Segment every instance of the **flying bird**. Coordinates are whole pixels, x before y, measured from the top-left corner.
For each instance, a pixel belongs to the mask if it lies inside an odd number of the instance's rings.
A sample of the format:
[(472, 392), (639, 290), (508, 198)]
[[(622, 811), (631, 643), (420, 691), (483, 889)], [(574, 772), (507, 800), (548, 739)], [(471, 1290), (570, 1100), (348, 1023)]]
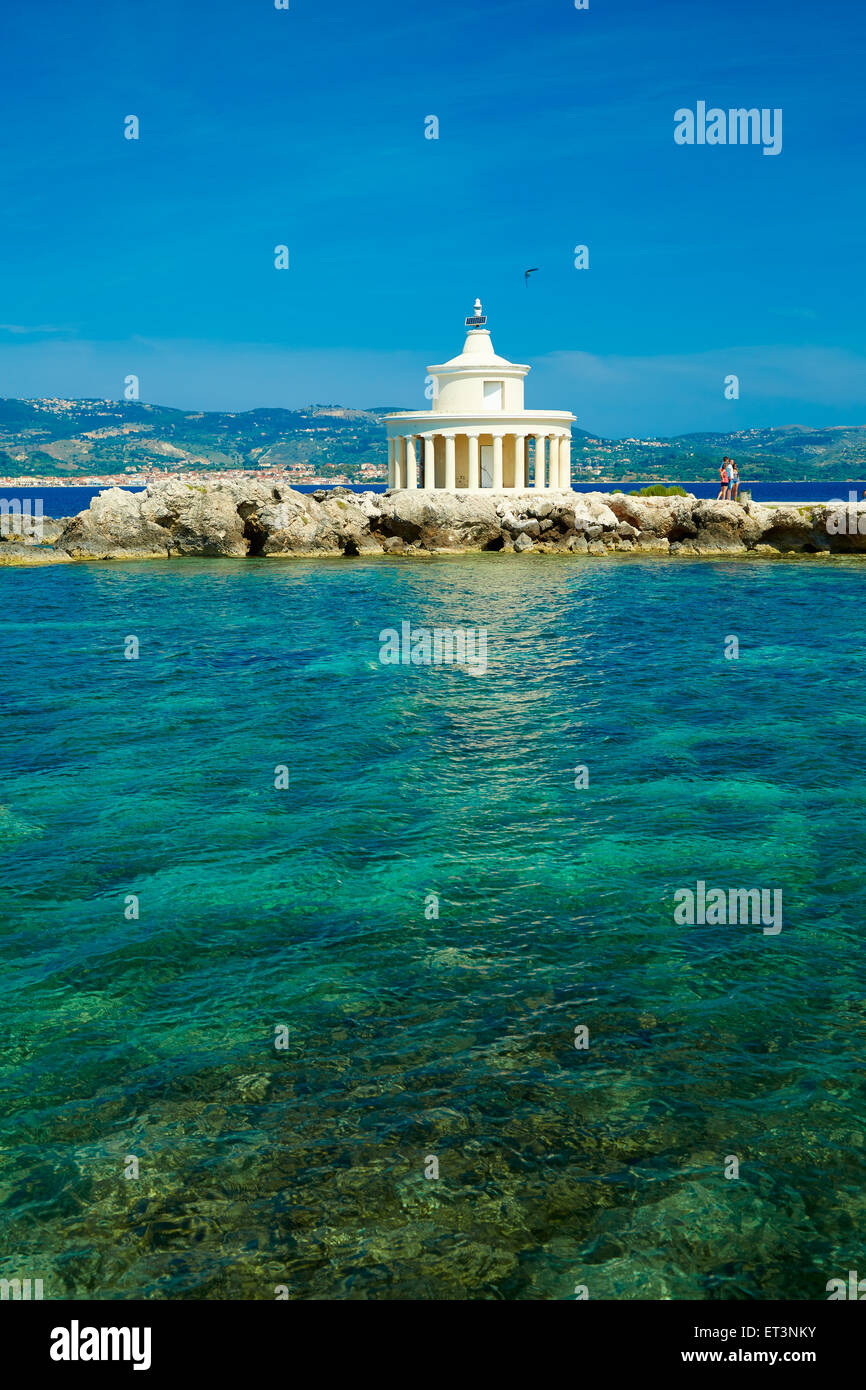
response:
[(525, 271), (525, 283), (528, 288), (529, 278), (531, 274), (536, 272), (540, 268), (536, 267), (534, 268), (530, 268)]

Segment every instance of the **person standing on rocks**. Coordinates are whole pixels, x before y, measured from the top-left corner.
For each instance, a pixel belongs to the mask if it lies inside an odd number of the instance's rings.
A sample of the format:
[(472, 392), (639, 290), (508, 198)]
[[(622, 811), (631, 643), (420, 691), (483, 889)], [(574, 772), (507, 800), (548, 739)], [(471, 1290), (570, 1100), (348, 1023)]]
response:
[(729, 461), (729, 471), (731, 490), (731, 500), (737, 501), (738, 493), (740, 482), (738, 467), (731, 458)]
[(716, 500), (727, 500), (729, 479), (728, 470), (728, 458), (725, 456), (719, 471), (721, 484), (719, 493)]

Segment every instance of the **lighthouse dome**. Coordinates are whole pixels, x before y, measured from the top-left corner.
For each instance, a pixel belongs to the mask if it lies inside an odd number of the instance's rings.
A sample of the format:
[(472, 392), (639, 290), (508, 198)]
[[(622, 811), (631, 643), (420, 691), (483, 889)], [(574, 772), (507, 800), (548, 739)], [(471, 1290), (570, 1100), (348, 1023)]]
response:
[(524, 410), (524, 380), (530, 369), (527, 365), (513, 363), (495, 353), (480, 300), (476, 300), (474, 315), (465, 319), (468, 331), (461, 353), (444, 363), (427, 367), (428, 373), (434, 379), (433, 410), (439, 413), (506, 413)]
[(464, 366), (469, 367), (487, 365), (510, 367), (515, 366), (510, 361), (496, 354), (493, 349), (491, 334), (488, 329), (471, 329), (468, 333), (461, 353), (442, 365), (438, 371), (457, 369)]

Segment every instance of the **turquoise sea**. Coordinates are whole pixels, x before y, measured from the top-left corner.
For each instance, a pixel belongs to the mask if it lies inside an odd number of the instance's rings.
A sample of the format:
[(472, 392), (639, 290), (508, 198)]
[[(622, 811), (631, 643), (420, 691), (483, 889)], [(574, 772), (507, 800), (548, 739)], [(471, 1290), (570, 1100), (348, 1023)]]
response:
[[(2, 569), (0, 899), (0, 1276), (43, 1278), (45, 1298), (274, 1299), (279, 1285), (300, 1299), (570, 1299), (583, 1284), (593, 1299), (826, 1299), (826, 1281), (866, 1267), (866, 978), (861, 941), (866, 798), (857, 752), (864, 729), (866, 567), (856, 561), (677, 560), (481, 554), (420, 560), (202, 561)], [(487, 628), (488, 672), (379, 663), (379, 631), (402, 624)], [(775, 937), (755, 925), (677, 925), (673, 894), (696, 884), (783, 890), (784, 927)]]

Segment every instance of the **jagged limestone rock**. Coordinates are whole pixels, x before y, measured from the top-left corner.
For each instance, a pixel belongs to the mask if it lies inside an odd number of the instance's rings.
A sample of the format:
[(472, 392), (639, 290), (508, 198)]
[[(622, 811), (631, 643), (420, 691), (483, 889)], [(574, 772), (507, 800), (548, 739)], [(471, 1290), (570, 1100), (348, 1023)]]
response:
[(35, 545), (10, 536), (0, 547), (0, 562), (16, 564), (53, 563), (70, 560), (167, 558), (193, 556), (224, 558), (399, 554), (407, 557), (468, 550), (525, 551), (600, 556), (623, 553), (682, 556), (866, 554), (866, 505), (840, 526), (837, 511), (825, 505), (776, 507), (683, 497), (635, 497), (622, 493), (449, 493), (422, 489), (358, 494), (342, 489), (307, 494), (251, 477), (210, 482), (204, 477), (197, 485), (168, 477), (135, 494), (116, 487), (103, 490), (80, 515), (47, 526), (47, 544)]

